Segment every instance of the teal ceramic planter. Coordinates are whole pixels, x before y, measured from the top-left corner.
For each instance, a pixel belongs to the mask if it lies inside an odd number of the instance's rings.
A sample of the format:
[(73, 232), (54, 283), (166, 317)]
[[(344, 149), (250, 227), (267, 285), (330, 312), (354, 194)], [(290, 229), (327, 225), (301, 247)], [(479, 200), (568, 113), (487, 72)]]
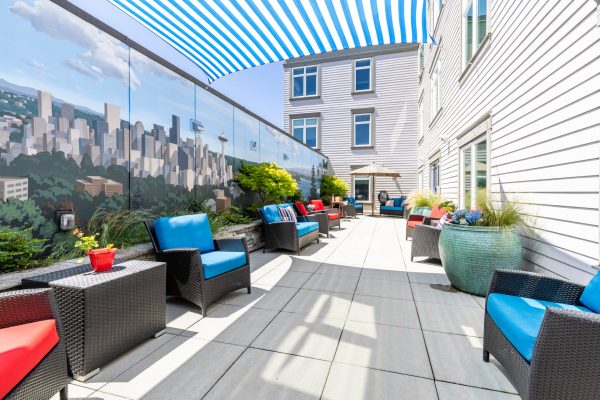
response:
[(502, 268), (511, 269), (520, 269), (522, 256), (522, 246), (519, 235), (515, 229), (504, 229), (496, 227), (486, 227), (450, 224), (445, 224), (440, 235), (439, 250), (442, 264), (453, 287), (468, 293), (483, 296), (487, 294), (494, 269)]

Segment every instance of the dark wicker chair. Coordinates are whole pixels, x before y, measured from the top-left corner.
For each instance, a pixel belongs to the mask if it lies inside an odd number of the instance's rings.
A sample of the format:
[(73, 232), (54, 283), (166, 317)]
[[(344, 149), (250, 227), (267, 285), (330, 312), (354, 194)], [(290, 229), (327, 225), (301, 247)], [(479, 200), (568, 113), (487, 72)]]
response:
[(344, 201), (347, 201), (348, 203), (344, 208), (344, 210), (345, 216), (350, 217), (356, 217), (357, 214), (363, 214), (363, 205), (358, 203), (357, 202), (355, 197), (344, 197)]
[[(266, 250), (277, 249), (285, 249), (294, 251), (299, 255), (302, 248), (308, 245), (315, 240), (319, 244), (319, 229), (314, 230), (303, 236), (299, 236), (298, 228), (296, 223), (292, 221), (279, 221), (271, 222), (266, 220), (262, 210), (269, 206), (257, 209), (263, 223), (265, 237), (264, 238), (265, 244), (263, 248), (263, 254)], [(306, 222), (317, 222), (316, 218)]]
[(154, 227), (154, 220), (146, 220), (145, 224), (151, 239), (157, 261), (161, 261), (167, 263), (166, 295), (180, 297), (200, 307), (203, 316), (206, 316), (207, 307), (216, 300), (229, 293), (247, 287), (247, 292), (251, 294), (250, 261), (249, 253), (245, 237), (241, 238), (227, 238), (213, 240), (215, 249), (221, 251), (238, 251), (246, 253), (247, 264), (243, 266), (209, 279), (205, 278), (201, 255), (199, 249), (191, 248), (172, 249), (161, 251)]
[(341, 213), (339, 208), (333, 208), (335, 207), (327, 208), (325, 207), (323, 201), (319, 199), (315, 200), (310, 200), (308, 204), (311, 204), (315, 207), (313, 213), (316, 214), (320, 213), (322, 214), (326, 214), (328, 221), (328, 225), (329, 229), (336, 227), (341, 228), (341, 221), (343, 210)]
[[(584, 399), (596, 399), (600, 398), (600, 316), (594, 313), (547, 307), (533, 350), (533, 355), (529, 363), (507, 338), (491, 317), (486, 303), (483, 351), (483, 359), (488, 363), (490, 353), (502, 364), (523, 400)], [(585, 287), (565, 280), (529, 272), (510, 270), (495, 270), (488, 294), (497, 293), (559, 303), (581, 306), (579, 299)]]
[(6, 328), (39, 321), (54, 319), (59, 338), (58, 342), (48, 354), (6, 395), (5, 399), (16, 400), (36, 400), (49, 399), (60, 391), (60, 400), (68, 400), (68, 390), (67, 359), (65, 345), (63, 339), (63, 327), (53, 293), (51, 289), (32, 289), (0, 293), (0, 329)]
[(437, 229), (435, 226), (423, 224), (421, 225), (417, 225), (414, 230), (411, 243), (411, 262), (416, 257), (426, 257), (440, 259), (439, 249), (438, 246), (441, 229)]
[(329, 231), (329, 219), (326, 213), (319, 213), (321, 212), (313, 213), (309, 213), (306, 208), (302, 202), (294, 202), (294, 208), (296, 212), (298, 222), (317, 222), (319, 225), (319, 234), (322, 234), (328, 237), (330, 236)]

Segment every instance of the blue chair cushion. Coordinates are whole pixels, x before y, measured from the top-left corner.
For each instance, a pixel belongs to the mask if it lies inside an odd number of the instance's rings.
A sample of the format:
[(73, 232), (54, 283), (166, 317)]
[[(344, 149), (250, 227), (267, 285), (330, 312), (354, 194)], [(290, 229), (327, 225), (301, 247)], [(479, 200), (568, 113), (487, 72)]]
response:
[(266, 223), (280, 222), (282, 221), (278, 211), (279, 207), (276, 205), (269, 205), (262, 207), (259, 211), (261, 214)]
[(353, 197), (345, 197), (347, 198), (343, 198), (350, 204), (355, 205), (356, 203), (356, 199)]
[(545, 313), (546, 307), (552, 307), (571, 310), (578, 310), (587, 312), (591, 312), (588, 308), (584, 307), (520, 297), (497, 293), (493, 293), (488, 296), (487, 303), (487, 311), (494, 322), (512, 344), (527, 361), (531, 361), (535, 344)]
[(380, 210), (389, 211), (403, 211), (404, 209), (404, 207), (386, 206), (382, 206), (381, 205)]
[(363, 209), (363, 205), (361, 204), (354, 204), (355, 209), (357, 210), (361, 210)]
[(399, 209), (401, 206), (403, 210), (403, 204), (405, 199), (402, 195), (402, 197), (396, 198), (393, 199), (394, 203), (394, 207), (398, 207)]
[(170, 217), (161, 217), (155, 221), (154, 227), (160, 250), (164, 250), (180, 248), (198, 248), (201, 253), (213, 251), (215, 250), (213, 239), (207, 214), (190, 215)]
[(241, 267), (247, 264), (246, 256), (246, 252), (226, 251), (213, 251), (201, 255), (205, 278), (209, 279), (214, 277)]
[(592, 279), (585, 288), (580, 298), (580, 302), (588, 308), (592, 310), (597, 313), (600, 313), (600, 270)]
[(317, 222), (298, 222), (297, 224), (298, 236), (301, 237), (307, 234), (316, 230), (318, 230), (319, 226)]

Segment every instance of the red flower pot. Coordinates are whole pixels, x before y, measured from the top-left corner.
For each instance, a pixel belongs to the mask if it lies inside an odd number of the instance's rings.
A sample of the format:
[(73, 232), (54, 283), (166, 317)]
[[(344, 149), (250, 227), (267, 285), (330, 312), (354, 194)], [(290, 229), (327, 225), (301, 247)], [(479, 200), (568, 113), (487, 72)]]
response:
[(113, 248), (109, 249), (104, 248), (102, 249), (96, 249), (88, 251), (87, 254), (89, 255), (90, 261), (92, 268), (95, 272), (100, 272), (109, 270), (112, 268), (115, 256), (117, 249)]

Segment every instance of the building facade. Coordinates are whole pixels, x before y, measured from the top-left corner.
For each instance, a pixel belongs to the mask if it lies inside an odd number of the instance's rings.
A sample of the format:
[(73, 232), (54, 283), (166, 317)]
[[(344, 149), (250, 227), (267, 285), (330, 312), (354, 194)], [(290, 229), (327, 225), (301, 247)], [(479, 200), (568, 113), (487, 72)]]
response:
[(568, 2), (521, 2), (494, 0), (432, 0), (430, 5), (436, 46), (426, 45), (420, 49), (418, 179), (420, 188), (435, 190), (464, 208), (472, 207), (479, 194), (485, 193), (495, 201), (510, 200), (518, 203), (528, 219), (532, 231), (523, 237), (525, 267), (584, 282), (590, 279), (599, 259), (600, 152), (600, 21), (596, 1), (580, 0)]
[[(329, 158), (330, 167), (337, 176), (345, 180), (350, 189), (350, 194), (369, 209), (372, 195), (384, 190), (392, 196), (409, 193), (417, 188), (417, 176), (416, 172), (418, 128), (418, 66), (417, 47), (396, 45), (349, 50), (294, 59), (286, 62), (284, 68), (284, 129), (299, 140), (320, 151)], [(349, 172), (374, 162), (401, 173), (401, 178), (377, 178), (374, 185), (369, 177), (351, 176)]]
[(0, 201), (5, 202), (11, 199), (24, 200), (28, 199), (28, 177), (0, 177)]

